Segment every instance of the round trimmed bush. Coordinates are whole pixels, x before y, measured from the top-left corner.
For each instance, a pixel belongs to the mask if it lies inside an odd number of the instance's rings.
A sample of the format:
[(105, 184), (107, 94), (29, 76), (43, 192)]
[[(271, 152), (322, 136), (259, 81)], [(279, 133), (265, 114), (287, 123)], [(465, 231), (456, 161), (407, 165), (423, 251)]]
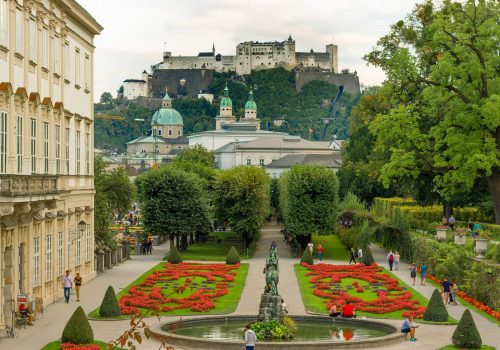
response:
[(305, 263), (313, 266), (314, 262), (310, 249), (307, 246), (303, 253), (301, 260), (301, 263)]
[(424, 314), (424, 320), (428, 321), (439, 322), (446, 322), (448, 319), (448, 313), (442, 299), (441, 294), (437, 289), (435, 289), (427, 306), (426, 310)]
[(174, 264), (178, 264), (182, 262), (182, 259), (180, 254), (176, 246), (174, 244), (170, 249), (170, 251), (167, 260), (170, 263)]
[(106, 292), (99, 309), (99, 315), (102, 317), (115, 317), (120, 316), (121, 312), (120, 308), (118, 304), (115, 292), (112, 286), (109, 286), (106, 291)]
[(233, 246), (231, 246), (226, 257), (226, 264), (230, 265), (234, 265), (240, 263), (240, 257), (235, 247)]
[(368, 266), (374, 263), (374, 259), (371, 251), (369, 247), (368, 247), (364, 250), (363, 255), (362, 262), (366, 265)]
[(452, 343), (457, 347), (461, 349), (480, 349), (482, 345), (482, 340), (480, 335), (478, 331), (470, 311), (466, 309), (463, 314), (452, 336)]
[(89, 322), (82, 307), (79, 306), (68, 321), (63, 331), (61, 339), (61, 343), (65, 343), (69, 342), (75, 344), (88, 344), (93, 343), (94, 339), (93, 331)]

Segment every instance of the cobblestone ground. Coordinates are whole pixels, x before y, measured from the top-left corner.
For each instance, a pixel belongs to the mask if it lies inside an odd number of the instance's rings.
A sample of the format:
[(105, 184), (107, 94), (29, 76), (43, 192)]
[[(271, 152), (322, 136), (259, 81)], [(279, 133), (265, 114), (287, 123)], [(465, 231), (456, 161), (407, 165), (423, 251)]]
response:
[[(125, 287), (145, 271), (159, 262), (165, 253), (166, 245), (156, 249), (154, 255), (148, 256), (137, 256), (132, 260), (107, 271), (94, 280), (85, 285), (82, 303), (78, 303), (73, 299), (68, 306), (61, 301), (48, 307), (43, 318), (36, 321), (36, 326), (20, 330), (20, 335), (18, 339), (1, 339), (0, 344), (0, 349), (39, 349), (47, 343), (59, 338), (65, 323), (77, 306), (81, 304), (87, 313), (99, 305), (108, 285), (113, 285), (116, 290)], [(280, 271), (279, 291), (286, 303), (291, 315), (305, 315), (306, 311), (303, 304), (294, 271), (294, 264), (300, 260), (291, 258), (289, 249), (283, 242), (283, 237), (279, 234), (280, 227), (273, 225), (268, 225), (262, 232), (254, 257), (248, 261), (250, 265), (247, 281), (238, 306), (233, 315), (248, 315), (257, 314), (261, 294), (264, 288), (264, 277), (263, 270), (270, 246), (273, 241), (277, 241)], [(372, 349), (386, 349), (390, 350), (411, 349), (433, 350), (451, 343), (451, 336), (456, 326), (442, 326), (422, 324), (418, 329), (416, 335), (418, 342), (407, 342)], [(129, 326), (129, 320), (119, 321), (91, 321), (96, 339), (105, 340), (115, 339)], [(500, 343), (500, 336), (499, 327), (477, 313), (473, 312), (474, 319), (483, 339), (483, 343), (494, 346)], [(386, 267), (385, 252), (377, 246), (372, 246), (372, 252), (377, 263), (382, 266)], [(401, 264), (400, 270), (393, 272), (407, 283), (411, 284), (407, 264)], [(137, 349), (146, 350), (158, 349), (159, 343), (155, 340), (146, 340)], [(465, 309), (462, 305), (448, 307), (449, 313), (458, 320)], [(414, 287), (429, 299), (435, 287), (430, 285), (422, 286), (418, 285)], [(178, 319), (178, 317), (162, 317), (160, 322), (156, 319), (149, 319), (148, 323), (154, 326), (161, 322)], [(402, 320), (385, 320), (384, 321), (400, 327)], [(345, 261), (323, 261), (327, 263), (341, 264)], [(186, 350), (177, 346), (176, 350)]]

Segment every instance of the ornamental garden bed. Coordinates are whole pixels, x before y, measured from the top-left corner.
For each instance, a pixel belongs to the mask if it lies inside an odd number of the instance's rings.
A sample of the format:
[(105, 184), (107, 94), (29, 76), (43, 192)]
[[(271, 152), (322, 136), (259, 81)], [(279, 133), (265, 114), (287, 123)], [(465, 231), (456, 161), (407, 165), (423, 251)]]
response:
[[(73, 345), (73, 347), (69, 346), (70, 345), (68, 344), (63, 344), (59, 341), (54, 341), (44, 346), (41, 350), (62, 350), (60, 349), (69, 350), (108, 350), (107, 345), (109, 345), (105, 342), (99, 341), (94, 341), (93, 344), (85, 345)], [(115, 350), (124, 350), (124, 349), (116, 347), (112, 348)], [(64, 345), (68, 345), (68, 346), (64, 346)]]
[(344, 306), (347, 302), (353, 305), (358, 315), (379, 318), (392, 318), (399, 319), (411, 314), (418, 319), (422, 318), (428, 300), (415, 290), (384, 270), (375, 264), (366, 267), (364, 264), (348, 265), (316, 264), (317, 265), (297, 264), (295, 270), (298, 279), (304, 305), (309, 312), (327, 313), (332, 305)]
[[(227, 265), (218, 263), (214, 264), (188, 263), (173, 264), (167, 263), (161, 263), (154, 267), (117, 294), (117, 298), (122, 314), (119, 318), (129, 318), (131, 314), (139, 312), (156, 311), (163, 315), (169, 315), (220, 314), (232, 313), (238, 304), (248, 271), (248, 264)], [(100, 318), (98, 308), (88, 315), (92, 318)]]

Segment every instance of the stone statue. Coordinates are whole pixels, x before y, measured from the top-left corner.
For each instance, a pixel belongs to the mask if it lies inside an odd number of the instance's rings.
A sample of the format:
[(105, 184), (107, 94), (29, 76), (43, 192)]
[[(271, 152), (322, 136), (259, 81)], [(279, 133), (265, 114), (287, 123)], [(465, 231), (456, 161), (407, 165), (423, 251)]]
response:
[(283, 306), (281, 297), (278, 293), (279, 272), (277, 252), (276, 247), (272, 247), (269, 253), (269, 256), (266, 260), (266, 264), (264, 270), (266, 284), (264, 292), (261, 296), (261, 301), (259, 307), (258, 321), (265, 321), (276, 320), (281, 322), (283, 315)]
[(268, 259), (266, 259), (266, 265), (263, 272), (266, 274), (266, 281), (265, 294), (278, 295), (277, 285), (279, 281), (279, 271), (277, 253), (277, 248), (271, 248)]

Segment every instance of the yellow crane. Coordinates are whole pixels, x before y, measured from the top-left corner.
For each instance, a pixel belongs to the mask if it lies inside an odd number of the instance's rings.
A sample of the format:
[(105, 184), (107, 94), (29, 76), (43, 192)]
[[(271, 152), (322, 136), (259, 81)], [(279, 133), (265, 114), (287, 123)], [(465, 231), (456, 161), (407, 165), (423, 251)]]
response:
[(125, 117), (121, 116), (110, 115), (106, 114), (95, 114), (94, 117), (100, 119), (117, 120), (121, 121), (125, 120)]

